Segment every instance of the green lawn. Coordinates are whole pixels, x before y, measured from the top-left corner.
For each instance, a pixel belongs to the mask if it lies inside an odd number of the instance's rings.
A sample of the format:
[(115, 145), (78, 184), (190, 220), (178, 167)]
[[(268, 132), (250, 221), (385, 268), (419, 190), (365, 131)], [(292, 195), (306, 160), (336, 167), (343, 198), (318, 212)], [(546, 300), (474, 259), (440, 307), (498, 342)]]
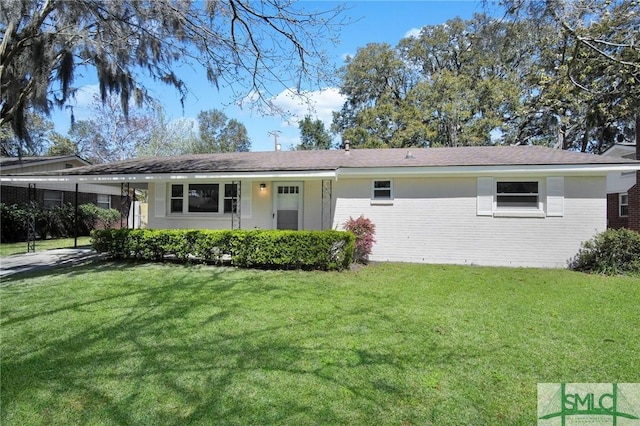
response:
[[(35, 247), (36, 251), (67, 248), (74, 248), (74, 238), (61, 238), (63, 239), (41, 240), (37, 240), (35, 243)], [(27, 242), (20, 242), (18, 243), (6, 243), (0, 244), (0, 257), (8, 256), (16, 254), (23, 254), (27, 252)], [(86, 246), (90, 244), (91, 237), (78, 237), (78, 246)]]
[(6, 279), (1, 287), (1, 425), (133, 424), (299, 425), (318, 424), (407, 425), (536, 424), (537, 382), (640, 382), (640, 283), (637, 278), (590, 276), (569, 271), (391, 264), (379, 264), (343, 273), (251, 271), (197, 266), (145, 264), (99, 263)]

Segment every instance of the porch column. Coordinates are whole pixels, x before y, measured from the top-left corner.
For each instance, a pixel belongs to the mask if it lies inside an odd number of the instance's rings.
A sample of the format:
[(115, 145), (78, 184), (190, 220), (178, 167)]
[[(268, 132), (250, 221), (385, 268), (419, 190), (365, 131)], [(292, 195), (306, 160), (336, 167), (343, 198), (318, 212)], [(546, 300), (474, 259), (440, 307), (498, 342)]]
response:
[(321, 202), (322, 212), (322, 230), (330, 229), (332, 225), (332, 180), (328, 179), (322, 181), (322, 198)]
[(77, 182), (75, 185), (74, 210), (74, 248), (77, 248), (78, 236), (78, 205), (79, 189), (79, 185)]

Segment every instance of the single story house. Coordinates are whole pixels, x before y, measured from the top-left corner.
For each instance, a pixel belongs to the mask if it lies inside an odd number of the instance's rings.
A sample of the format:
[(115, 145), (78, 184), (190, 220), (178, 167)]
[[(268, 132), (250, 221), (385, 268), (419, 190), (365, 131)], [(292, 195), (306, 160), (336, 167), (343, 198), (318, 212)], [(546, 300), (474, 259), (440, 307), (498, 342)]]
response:
[(348, 218), (363, 215), (375, 223), (377, 236), (370, 260), (513, 266), (566, 267), (567, 261), (577, 253), (582, 243), (607, 227), (607, 174), (640, 171), (640, 161), (564, 151), (534, 146), (385, 149), (350, 149), (343, 150), (253, 152), (138, 159), (23, 176), (2, 176), (3, 182), (62, 184), (76, 183), (120, 186), (123, 182), (149, 191), (148, 224), (149, 228), (254, 229), (340, 229)]
[[(626, 228), (640, 232), (640, 172), (626, 171), (628, 172), (620, 172), (610, 173), (607, 178), (607, 209), (608, 227), (613, 229)], [(615, 158), (635, 159), (640, 160), (640, 141), (635, 143), (618, 143), (613, 145), (605, 151), (602, 155)], [(640, 139), (640, 130), (637, 137)]]

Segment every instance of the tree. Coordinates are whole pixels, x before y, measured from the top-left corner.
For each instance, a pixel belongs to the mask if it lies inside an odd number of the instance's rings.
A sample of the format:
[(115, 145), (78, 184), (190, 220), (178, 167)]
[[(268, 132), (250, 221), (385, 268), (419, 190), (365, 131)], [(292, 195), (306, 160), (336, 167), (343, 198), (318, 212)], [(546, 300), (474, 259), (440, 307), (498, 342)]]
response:
[(601, 152), (616, 141), (632, 139), (635, 115), (640, 108), (640, 26), (638, 2), (625, 0), (578, 0), (570, 2), (555, 0), (540, 0), (529, 2), (513, 0), (503, 0), (512, 19), (517, 22), (530, 21), (550, 30), (532, 32), (535, 43), (541, 48), (537, 54), (539, 69), (539, 90), (529, 103), (538, 118), (545, 120), (545, 124), (556, 131), (558, 146), (567, 149)]
[(497, 19), (484, 15), (476, 15), (470, 20), (453, 19), (441, 25), (424, 26), (418, 36), (405, 38), (394, 48), (387, 45), (366, 45), (341, 70), (341, 92), (348, 97), (340, 112), (335, 114), (332, 129), (355, 146), (381, 147), (483, 145), (490, 144), (538, 144), (588, 152), (601, 152), (614, 142), (632, 138), (635, 115), (640, 108), (640, 26), (637, 1), (607, 0), (580, 0), (569, 2), (550, 0), (526, 2), (507, 0), (513, 19)]
[(354, 146), (375, 147), (449, 146), (491, 144), (495, 133), (510, 132), (508, 123), (518, 116), (522, 101), (519, 70), (524, 66), (516, 63), (515, 49), (507, 43), (522, 32), (516, 24), (501, 22), (484, 15), (477, 15), (467, 22), (457, 18), (442, 25), (425, 26), (417, 37), (409, 37), (401, 40), (397, 47), (371, 44), (359, 50), (354, 58), (349, 58), (341, 71), (342, 80), (341, 91), (347, 98), (342, 110), (334, 115), (333, 130), (342, 134), (342, 140), (349, 139)]
[(342, 140), (349, 140), (354, 147), (358, 146), (372, 148), (392, 145), (398, 126), (400, 109), (410, 86), (409, 76), (396, 49), (385, 43), (381, 44), (371, 43), (359, 49), (354, 57), (347, 57), (346, 65), (339, 70), (342, 81), (340, 92), (348, 97), (340, 112), (334, 114), (332, 131), (342, 134)]
[(78, 150), (78, 145), (73, 141), (71, 139), (56, 132), (52, 132), (50, 138), (51, 144), (46, 154), (48, 156), (56, 156), (75, 155), (79, 155)]
[(169, 120), (162, 109), (159, 105), (156, 109), (155, 122), (151, 130), (148, 143), (137, 147), (137, 156), (173, 156), (191, 153), (192, 147), (196, 145), (197, 141), (197, 136), (195, 132), (195, 121), (187, 118), (180, 118), (176, 120)]
[(78, 154), (95, 164), (113, 161), (123, 160), (135, 157), (140, 149), (148, 145), (152, 132), (155, 127), (155, 119), (153, 114), (145, 110), (135, 109), (130, 110), (127, 117), (121, 108), (117, 98), (109, 95), (104, 102), (97, 95), (93, 102), (93, 114), (92, 118), (74, 123), (70, 132), (70, 137), (77, 146)]
[(341, 16), (342, 7), (319, 11), (308, 11), (296, 3), (280, 0), (265, 0), (258, 2), (231, 0), (199, 2), (165, 0), (143, 1), (107, 1), (80, 0), (70, 1), (7, 0), (0, 3), (0, 31), (3, 35), (0, 51), (0, 128), (9, 123), (20, 140), (29, 140), (29, 133), (25, 121), (25, 112), (32, 107), (36, 113), (48, 113), (51, 107), (64, 105), (74, 94), (73, 82), (78, 73), (90, 68), (95, 69), (100, 87), (100, 98), (105, 102), (109, 94), (119, 95), (121, 107), (126, 118), (132, 98), (138, 106), (149, 97), (143, 78), (147, 78), (164, 83), (178, 90), (184, 100), (188, 88), (175, 70), (186, 62), (201, 66), (208, 80), (217, 87), (231, 85), (238, 98), (264, 100), (274, 82), (287, 87), (313, 85), (331, 75), (319, 42), (330, 40), (343, 23)]
[(37, 114), (29, 112), (25, 118), (25, 126), (29, 129), (31, 136), (29, 144), (23, 144), (21, 140), (17, 137), (12, 128), (8, 125), (0, 126), (0, 149), (2, 156), (16, 157), (29, 156), (38, 156), (45, 153), (50, 143), (50, 138), (53, 133), (53, 123), (49, 120)]
[(299, 121), (299, 126), (301, 137), (301, 143), (295, 149), (300, 150), (330, 149), (332, 144), (332, 138), (325, 128), (324, 124), (320, 119), (312, 120), (311, 116), (306, 116), (303, 120)]
[(199, 138), (191, 148), (190, 151), (195, 154), (208, 153), (231, 152), (246, 152), (250, 150), (251, 143), (244, 125), (238, 121), (234, 119), (229, 120), (227, 116), (221, 111), (213, 109), (206, 111), (202, 111), (198, 114), (199, 132)]

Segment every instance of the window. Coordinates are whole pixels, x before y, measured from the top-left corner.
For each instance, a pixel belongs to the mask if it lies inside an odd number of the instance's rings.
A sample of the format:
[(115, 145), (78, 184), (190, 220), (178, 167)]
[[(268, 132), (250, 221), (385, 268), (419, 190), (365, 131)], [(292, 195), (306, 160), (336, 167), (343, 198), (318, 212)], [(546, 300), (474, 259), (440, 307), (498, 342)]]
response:
[(374, 180), (373, 185), (373, 200), (392, 200), (392, 184), (391, 180)]
[(182, 183), (177, 185), (171, 185), (170, 213), (183, 213), (183, 188), (184, 190)]
[(539, 196), (538, 181), (498, 181), (496, 187), (496, 206), (500, 209), (539, 209)]
[(60, 191), (54, 191), (44, 190), (44, 197), (43, 204), (45, 208), (51, 208), (57, 206), (63, 206), (63, 193)]
[(219, 210), (219, 184), (190, 184), (188, 194), (188, 212), (198, 212), (217, 213)]
[(281, 194), (298, 194), (299, 192), (299, 187), (297, 186), (278, 186), (278, 193)]
[(175, 184), (171, 185), (170, 198), (169, 203), (170, 213), (238, 213), (239, 197), (238, 185), (230, 183), (220, 184), (216, 183), (214, 184)]
[(107, 194), (97, 194), (97, 203), (96, 201), (97, 206), (103, 209), (110, 209), (111, 207), (111, 196)]
[(619, 216), (622, 217), (627, 217), (628, 215), (628, 208), (629, 202), (627, 193), (620, 193), (619, 196)]
[(224, 201), (224, 208), (223, 213), (237, 213), (238, 192), (238, 188), (237, 184), (225, 184)]

